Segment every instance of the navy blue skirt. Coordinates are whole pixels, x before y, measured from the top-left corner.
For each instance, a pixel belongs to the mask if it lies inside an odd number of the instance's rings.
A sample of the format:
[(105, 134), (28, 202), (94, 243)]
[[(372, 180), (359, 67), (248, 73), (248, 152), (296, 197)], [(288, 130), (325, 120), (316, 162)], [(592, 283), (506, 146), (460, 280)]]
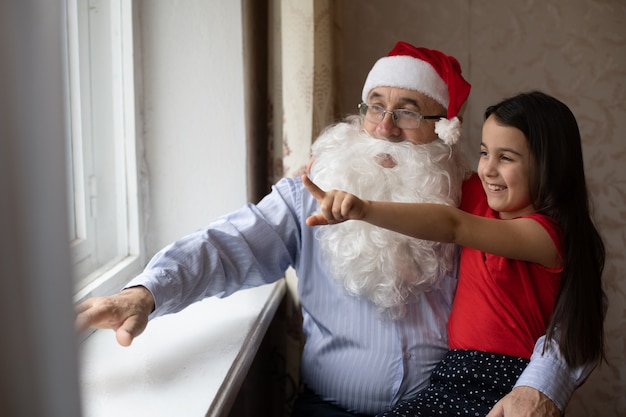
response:
[(430, 385), (418, 393), (416, 398), (400, 403), (394, 408), (380, 415), (385, 417), (408, 416), (463, 416), (482, 417), (486, 416), (495, 403), (511, 391), (515, 383), (527, 365), (529, 361), (522, 358), (486, 352), (462, 350), (450, 350), (433, 372)]

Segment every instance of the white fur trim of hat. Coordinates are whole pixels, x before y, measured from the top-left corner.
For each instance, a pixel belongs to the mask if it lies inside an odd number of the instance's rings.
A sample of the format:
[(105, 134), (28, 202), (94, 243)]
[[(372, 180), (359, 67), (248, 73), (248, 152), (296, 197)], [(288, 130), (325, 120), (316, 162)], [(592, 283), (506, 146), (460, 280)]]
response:
[(373, 88), (380, 87), (392, 87), (401, 88), (418, 91), (432, 98), (447, 109), (449, 101), (448, 94), (448, 87), (429, 63), (409, 56), (388, 56), (379, 59), (374, 65), (367, 76), (362, 93), (362, 99), (365, 103), (370, 92)]

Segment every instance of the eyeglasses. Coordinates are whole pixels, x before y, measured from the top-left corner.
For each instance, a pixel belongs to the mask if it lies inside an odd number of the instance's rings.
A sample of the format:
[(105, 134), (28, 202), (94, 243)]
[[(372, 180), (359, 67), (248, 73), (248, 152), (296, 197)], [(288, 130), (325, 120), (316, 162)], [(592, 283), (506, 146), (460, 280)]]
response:
[(358, 108), (360, 113), (369, 122), (377, 124), (381, 122), (387, 113), (391, 115), (394, 123), (398, 128), (407, 129), (415, 129), (419, 127), (422, 119), (436, 119), (445, 118), (445, 115), (430, 116), (426, 116), (414, 111), (403, 109), (386, 110), (383, 106), (376, 104), (359, 103)]

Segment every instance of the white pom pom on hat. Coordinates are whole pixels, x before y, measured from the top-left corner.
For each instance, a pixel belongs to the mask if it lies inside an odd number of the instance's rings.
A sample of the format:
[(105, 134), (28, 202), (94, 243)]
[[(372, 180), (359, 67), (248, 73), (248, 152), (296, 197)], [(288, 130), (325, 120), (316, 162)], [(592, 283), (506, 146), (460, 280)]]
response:
[[(380, 58), (374, 65), (367, 76), (362, 93), (362, 100), (366, 103), (369, 92), (375, 87), (395, 87), (418, 91), (432, 98), (447, 109), (447, 117), (450, 121), (458, 116), (469, 94), (471, 86), (461, 75), (461, 68), (456, 58), (447, 55), (437, 50), (415, 47), (405, 42), (398, 42), (386, 57)], [(451, 145), (457, 142), (460, 136), (460, 122), (452, 124), (459, 132), (449, 129), (450, 123), (446, 121), (446, 127), (437, 129), (437, 125), (446, 119), (437, 122), (436, 131), (441, 139)]]

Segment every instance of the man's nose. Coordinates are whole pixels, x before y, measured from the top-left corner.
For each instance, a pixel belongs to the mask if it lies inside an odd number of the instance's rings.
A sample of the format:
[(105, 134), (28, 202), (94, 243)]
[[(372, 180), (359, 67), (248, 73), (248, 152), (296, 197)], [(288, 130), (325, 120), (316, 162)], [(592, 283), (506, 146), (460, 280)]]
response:
[(398, 135), (401, 129), (396, 126), (391, 113), (386, 113), (382, 119), (376, 127), (377, 138), (385, 139), (391, 142), (399, 142), (403, 139), (399, 139)]

